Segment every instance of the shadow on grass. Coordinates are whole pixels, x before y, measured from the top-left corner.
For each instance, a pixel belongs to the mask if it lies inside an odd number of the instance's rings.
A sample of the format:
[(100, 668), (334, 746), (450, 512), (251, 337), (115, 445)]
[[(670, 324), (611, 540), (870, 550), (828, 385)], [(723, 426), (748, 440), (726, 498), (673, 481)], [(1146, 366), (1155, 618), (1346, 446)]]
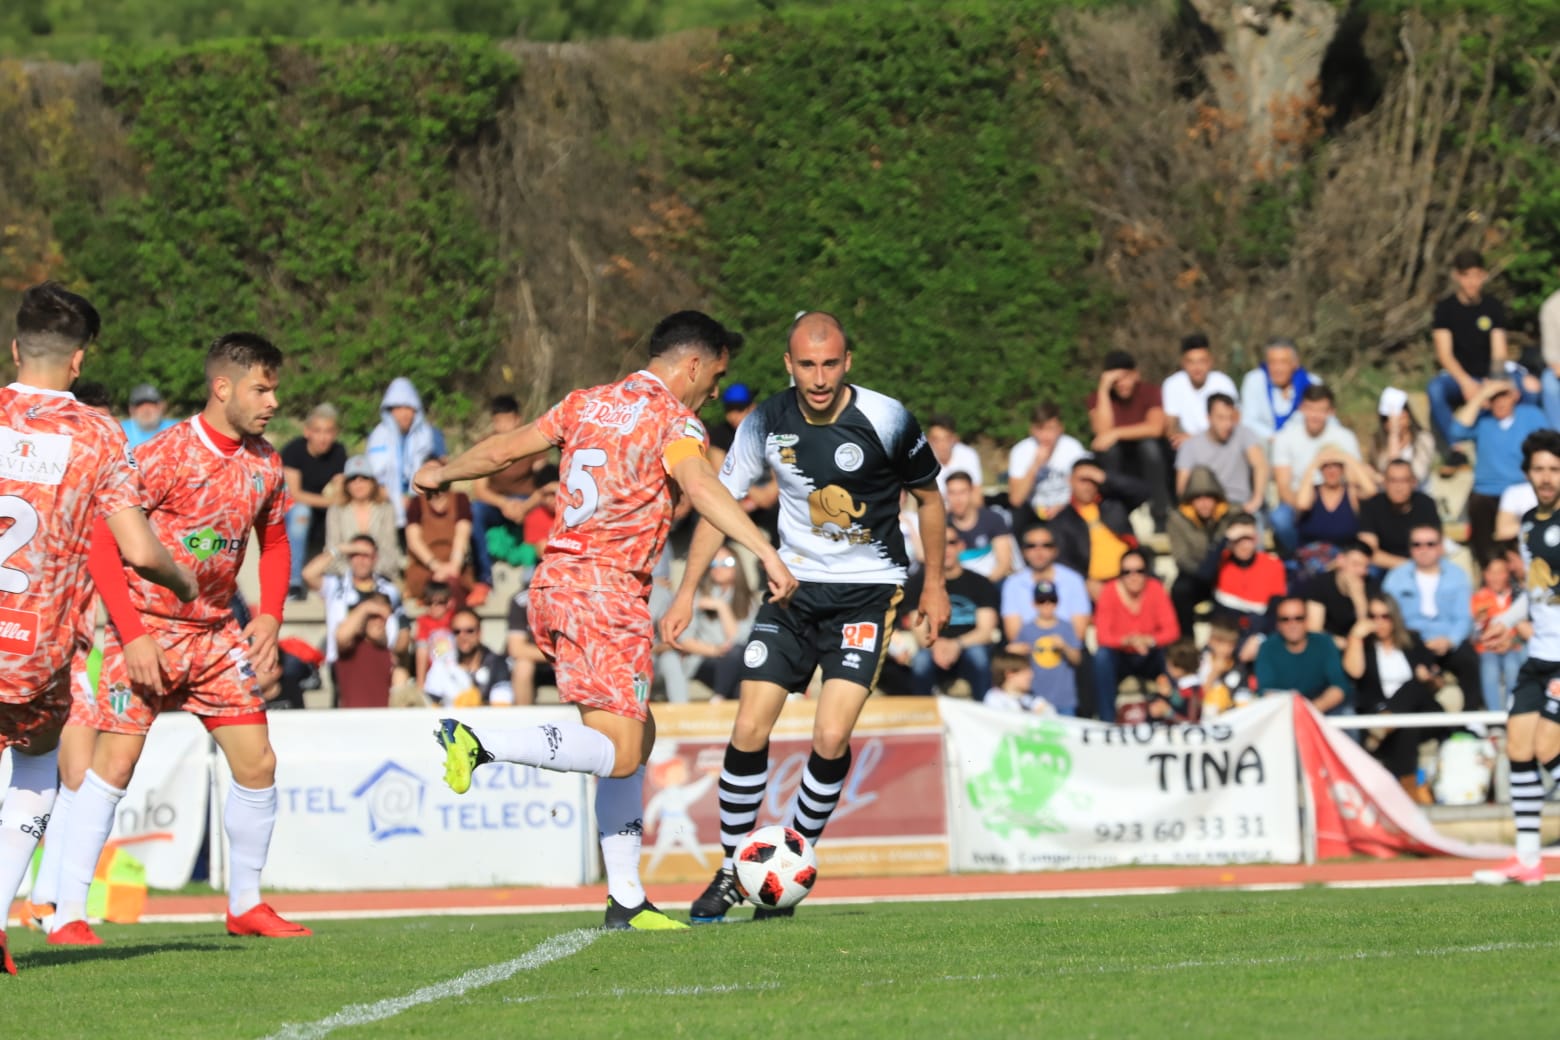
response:
[(127, 960), (138, 957), (171, 952), (223, 952), (239, 949), (237, 945), (214, 939), (210, 941), (186, 941), (148, 942), (123, 945), (109, 944), (97, 946), (48, 947), (16, 953), (19, 967), (31, 969), (106, 961)]

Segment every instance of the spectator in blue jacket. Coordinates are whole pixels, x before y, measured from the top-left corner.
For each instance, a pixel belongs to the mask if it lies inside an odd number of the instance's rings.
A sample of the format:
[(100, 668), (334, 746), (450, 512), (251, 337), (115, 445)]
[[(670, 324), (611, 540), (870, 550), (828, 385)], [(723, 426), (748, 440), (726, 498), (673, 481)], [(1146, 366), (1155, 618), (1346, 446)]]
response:
[(1472, 439), (1476, 452), (1473, 487), (1467, 503), (1470, 531), (1470, 547), (1481, 569), (1497, 554), (1494, 534), (1500, 496), (1510, 486), (1527, 482), (1522, 467), (1522, 443), (1528, 434), (1549, 426), (1542, 408), (1522, 400), (1520, 389), (1507, 380), (1490, 380), (1481, 384), (1475, 395), (1456, 412), (1448, 430), (1453, 443)]
[(1393, 597), (1400, 607), (1405, 627), (1419, 635), (1441, 671), (1453, 674), (1462, 692), (1464, 705), (1471, 708), (1483, 705), (1479, 659), (1470, 639), (1474, 629), (1471, 607), (1472, 586), (1466, 571), (1445, 561), (1441, 531), (1431, 525), (1417, 525), (1410, 531), (1410, 561), (1389, 571), (1382, 584), (1383, 592)]

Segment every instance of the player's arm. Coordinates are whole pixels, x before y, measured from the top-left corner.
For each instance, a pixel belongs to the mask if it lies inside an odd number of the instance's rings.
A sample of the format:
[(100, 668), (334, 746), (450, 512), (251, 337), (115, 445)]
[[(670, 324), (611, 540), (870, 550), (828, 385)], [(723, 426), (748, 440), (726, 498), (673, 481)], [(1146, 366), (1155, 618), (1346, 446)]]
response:
[(275, 670), (279, 665), (277, 642), (288, 591), (291, 568), (291, 547), (285, 527), (285, 509), (279, 504), (271, 507), (270, 516), (255, 525), (255, 533), (260, 544), (259, 567), (260, 607), (241, 635), (249, 644), (251, 662), (261, 675)]
[[(945, 581), (942, 552), (927, 552), (923, 564), (923, 587), (917, 608), (920, 618), (930, 627), (927, 638), (934, 639), (949, 619), (950, 607)], [(917, 518), (923, 546), (942, 546), (946, 536), (946, 515), (942, 497), (935, 482), (908, 489), (917, 502)]]
[(164, 689), (165, 658), (160, 646), (145, 630), (139, 613), (132, 601), (123, 561), (108, 518), (100, 518), (95, 522), (88, 560), (88, 570), (111, 623), (118, 634), (129, 678), (137, 685), (160, 695)]
[[(754, 523), (740, 504), (724, 486), (701, 450), (686, 452), (672, 464), (670, 472), (689, 499), (694, 509), (717, 530), (755, 554), (763, 567), (767, 578), (771, 601), (781, 604), (787, 604), (798, 583), (763, 532)], [(707, 569), (715, 551), (710, 551), (702, 566)]]
[(192, 602), (198, 594), (198, 583), (192, 571), (176, 562), (166, 548), (160, 543), (140, 507), (132, 507), (116, 511), (105, 519), (113, 543), (117, 544), (122, 561), (145, 579), (170, 590), (184, 603)]
[(534, 421), (509, 432), (489, 437), (456, 457), (445, 462), (431, 461), (421, 466), (412, 480), (416, 488), (429, 493), (448, 488), (451, 483), (495, 474), (524, 457), (549, 450), (553, 446)]

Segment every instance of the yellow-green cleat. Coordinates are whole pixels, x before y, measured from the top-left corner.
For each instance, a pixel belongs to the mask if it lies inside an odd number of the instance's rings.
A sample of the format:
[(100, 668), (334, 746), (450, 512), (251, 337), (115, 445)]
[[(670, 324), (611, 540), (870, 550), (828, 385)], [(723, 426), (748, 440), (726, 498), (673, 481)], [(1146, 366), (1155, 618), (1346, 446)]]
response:
[(610, 930), (634, 930), (647, 931), (680, 930), (686, 929), (690, 926), (667, 916), (647, 900), (635, 907), (627, 908), (620, 906), (609, 895), (603, 928)]
[(477, 738), (465, 725), (454, 719), (446, 718), (440, 720), (440, 727), (435, 732), (436, 740), (446, 753), (445, 782), (457, 794), (464, 794), (471, 786), (473, 771), (478, 765), (493, 761), (493, 757), (481, 745)]

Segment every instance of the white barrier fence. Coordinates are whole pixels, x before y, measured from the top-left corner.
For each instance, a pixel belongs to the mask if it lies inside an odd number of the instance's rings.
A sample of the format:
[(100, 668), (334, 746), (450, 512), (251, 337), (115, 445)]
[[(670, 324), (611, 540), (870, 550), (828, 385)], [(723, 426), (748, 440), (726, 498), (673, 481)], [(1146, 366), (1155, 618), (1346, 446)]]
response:
[[(1142, 864), (1292, 863), (1324, 855), (1432, 851), (1494, 856), (1500, 850), (1442, 842), (1392, 779), (1340, 730), (1382, 726), (1440, 727), (1505, 721), (1498, 713), (1319, 718), (1307, 705), (1285, 696), (1265, 698), (1202, 726), (1126, 726), (996, 712), (967, 702), (942, 699), (936, 703), (945, 727), (947, 819), (954, 871), (1020, 871)], [(439, 712), (432, 710), (278, 712), (269, 719), (278, 761), (279, 817), (263, 882), (289, 891), (583, 884), (599, 875), (589, 777), (498, 765), (479, 770), (472, 791), (456, 797), (442, 781), (443, 759), (432, 738)], [(156, 722), (112, 835), (146, 863), (152, 886), (174, 889), (188, 882), (209, 832), (211, 882), (223, 884), (225, 856), (222, 813), (230, 777), (225, 763), (196, 719), (174, 714)], [(578, 719), (572, 707), (477, 709), (462, 714), (474, 725), (529, 725)], [(0, 791), (9, 779), (9, 762), (0, 757)]]

